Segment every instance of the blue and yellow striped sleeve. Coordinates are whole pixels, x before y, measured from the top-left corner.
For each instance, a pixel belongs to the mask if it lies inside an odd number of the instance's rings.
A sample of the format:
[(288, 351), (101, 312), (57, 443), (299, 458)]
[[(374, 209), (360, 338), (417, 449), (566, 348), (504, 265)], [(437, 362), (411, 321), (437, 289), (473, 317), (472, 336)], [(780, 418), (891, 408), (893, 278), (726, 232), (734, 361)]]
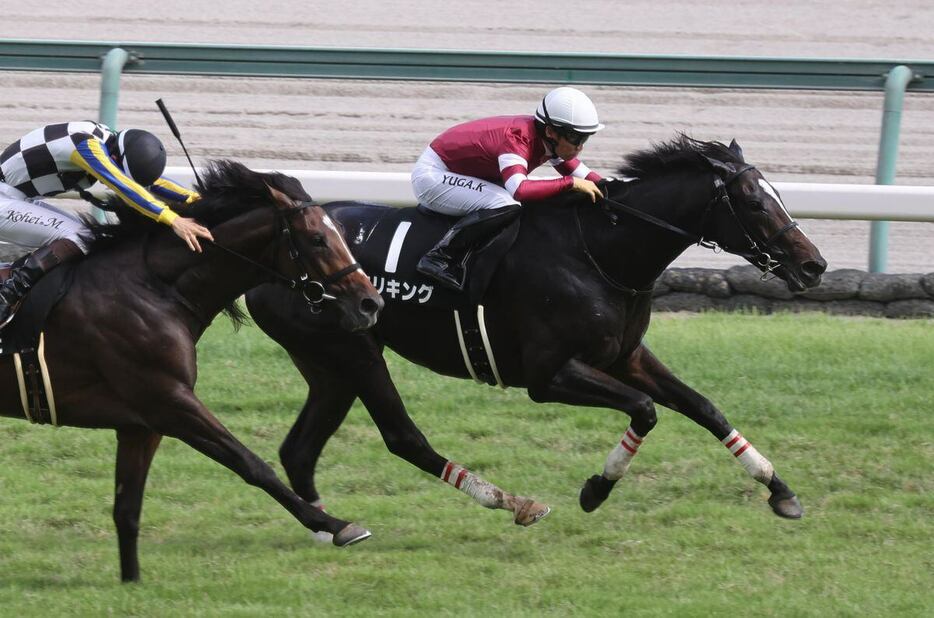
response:
[(103, 183), (113, 191), (128, 205), (148, 217), (170, 226), (179, 215), (172, 210), (143, 187), (125, 175), (110, 158), (107, 148), (100, 140), (92, 137), (77, 145), (75, 152), (70, 157), (72, 162)]
[(165, 177), (159, 177), (150, 188), (150, 191), (157, 196), (164, 199), (175, 202), (180, 202), (186, 204), (190, 204), (199, 199), (200, 195), (196, 192), (188, 189)]

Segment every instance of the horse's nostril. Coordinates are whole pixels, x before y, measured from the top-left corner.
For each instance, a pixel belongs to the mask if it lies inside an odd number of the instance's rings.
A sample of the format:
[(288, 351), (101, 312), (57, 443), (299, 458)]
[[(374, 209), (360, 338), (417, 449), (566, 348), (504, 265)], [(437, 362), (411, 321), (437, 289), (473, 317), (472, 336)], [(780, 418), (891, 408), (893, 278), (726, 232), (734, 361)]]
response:
[(814, 261), (810, 261), (803, 263), (801, 269), (807, 275), (813, 277), (817, 277), (821, 275), (825, 272), (827, 264), (824, 260), (816, 260)]
[[(369, 315), (375, 314), (379, 312), (381, 308), (381, 303), (371, 298), (365, 298), (361, 301), (360, 308), (362, 313)], [(381, 297), (379, 300), (382, 301)]]

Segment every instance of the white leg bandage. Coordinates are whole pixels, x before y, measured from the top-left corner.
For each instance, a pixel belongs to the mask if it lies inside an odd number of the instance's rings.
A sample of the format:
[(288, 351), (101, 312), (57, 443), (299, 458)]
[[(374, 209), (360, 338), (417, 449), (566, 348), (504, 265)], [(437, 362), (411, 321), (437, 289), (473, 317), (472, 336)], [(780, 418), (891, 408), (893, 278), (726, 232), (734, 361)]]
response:
[(504, 495), (502, 491), (492, 484), (482, 479), (458, 464), (448, 461), (445, 466), (441, 476), (442, 480), (470, 496), (484, 507), (494, 509), (503, 508)]
[(721, 441), (736, 458), (744, 468), (753, 478), (766, 485), (771, 481), (774, 471), (772, 464), (753, 447), (735, 428), (728, 436)]
[(630, 426), (626, 431), (620, 442), (610, 453), (607, 458), (604, 469), (603, 476), (610, 480), (617, 480), (623, 477), (627, 471), (644, 438), (636, 434)]

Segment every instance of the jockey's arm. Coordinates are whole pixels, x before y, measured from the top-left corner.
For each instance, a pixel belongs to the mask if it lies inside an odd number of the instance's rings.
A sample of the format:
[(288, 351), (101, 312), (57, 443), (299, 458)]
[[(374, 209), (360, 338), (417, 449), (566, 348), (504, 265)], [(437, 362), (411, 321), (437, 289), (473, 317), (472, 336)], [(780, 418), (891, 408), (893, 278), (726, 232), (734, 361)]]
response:
[(124, 174), (111, 159), (106, 146), (99, 140), (92, 137), (78, 144), (75, 151), (71, 156), (72, 162), (116, 193), (123, 202), (147, 217), (170, 226), (179, 215), (170, 209), (166, 204), (159, 200), (146, 189)]
[(498, 159), (503, 185), (513, 198), (520, 202), (541, 200), (558, 194), (572, 187), (573, 182), (570, 177), (564, 177), (552, 179), (529, 179), (528, 174), (528, 161), (519, 155), (510, 153), (499, 155)]
[(189, 205), (200, 198), (199, 194), (182, 186), (170, 179), (165, 177), (159, 177), (149, 189), (157, 197), (173, 202)]
[(578, 159), (574, 158), (569, 160), (554, 159), (550, 162), (553, 166), (562, 176), (571, 176), (588, 180), (595, 183), (603, 179), (600, 175), (593, 171)]
[(517, 154), (500, 155), (499, 160), (504, 186), (518, 202), (543, 200), (567, 190), (575, 190), (588, 194), (594, 202), (600, 193), (592, 178), (599, 180), (600, 176), (591, 171), (578, 160), (552, 162), (556, 169), (561, 173), (563, 177), (552, 179), (528, 179), (527, 162)]
[(576, 157), (569, 160), (563, 160), (559, 158), (550, 161), (553, 166), (563, 177), (572, 179), (572, 189), (579, 192), (587, 194), (595, 203), (598, 198), (602, 197), (602, 193), (596, 183), (603, 179), (597, 173), (591, 170)]
[(190, 218), (181, 217), (164, 203), (151, 194), (148, 190), (125, 175), (110, 158), (107, 148), (100, 140), (92, 137), (78, 144), (75, 151), (71, 156), (72, 162), (115, 192), (126, 204), (147, 217), (170, 226), (173, 230), (192, 250), (200, 252), (201, 248), (198, 237), (214, 240), (209, 230)]

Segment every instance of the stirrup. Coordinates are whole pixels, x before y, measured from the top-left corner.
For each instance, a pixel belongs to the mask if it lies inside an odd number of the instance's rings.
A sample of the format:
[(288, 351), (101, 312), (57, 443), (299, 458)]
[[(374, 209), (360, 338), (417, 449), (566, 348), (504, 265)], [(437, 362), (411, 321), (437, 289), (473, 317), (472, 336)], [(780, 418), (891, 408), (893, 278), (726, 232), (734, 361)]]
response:
[(0, 318), (0, 329), (2, 329), (10, 323), (17, 314), (18, 310), (22, 304), (22, 300), (20, 300), (11, 305), (8, 305), (9, 309), (9, 315), (4, 319)]

